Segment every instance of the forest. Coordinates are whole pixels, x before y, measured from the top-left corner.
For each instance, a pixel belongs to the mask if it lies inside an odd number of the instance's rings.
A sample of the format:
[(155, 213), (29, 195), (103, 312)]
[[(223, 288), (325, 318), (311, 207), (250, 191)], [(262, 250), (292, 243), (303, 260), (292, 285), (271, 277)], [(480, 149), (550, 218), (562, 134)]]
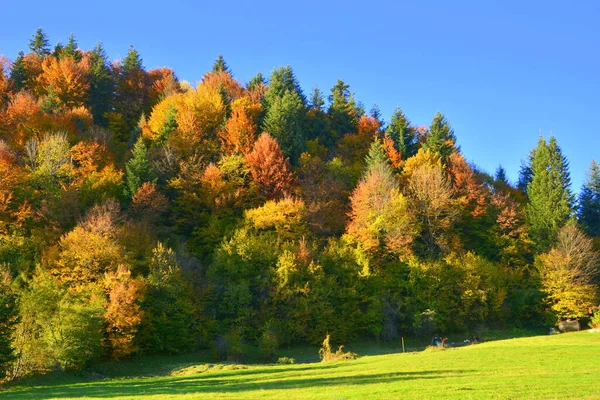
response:
[(428, 337), (457, 331), (472, 334), (493, 328), (555, 326), (560, 320), (573, 319), (600, 327), (599, 299), (600, 167), (592, 161), (585, 184), (577, 196), (571, 187), (568, 162), (554, 137), (542, 138), (525, 158), (518, 182), (509, 182), (501, 166), (493, 175), (466, 161), (449, 121), (439, 111), (428, 126), (414, 126), (399, 107), (386, 122), (375, 105), (368, 112), (345, 81), (338, 80), (328, 92), (303, 90), (290, 66), (273, 69), (268, 78), (259, 73), (248, 82), (238, 82), (221, 55), (195, 86), (179, 79), (171, 68), (145, 69), (141, 55), (132, 46), (123, 60), (111, 61), (100, 43), (92, 50), (79, 49), (75, 35), (52, 47), (42, 29), (36, 30), (26, 51), (0, 58), (0, 381), (58, 370), (79, 370), (99, 360), (121, 360), (147, 354), (178, 354), (209, 347), (217, 360), (243, 360), (246, 343), (258, 346), (265, 360), (271, 360), (280, 345), (321, 342), (328, 334), (335, 343), (366, 339), (392, 341), (404, 336)]

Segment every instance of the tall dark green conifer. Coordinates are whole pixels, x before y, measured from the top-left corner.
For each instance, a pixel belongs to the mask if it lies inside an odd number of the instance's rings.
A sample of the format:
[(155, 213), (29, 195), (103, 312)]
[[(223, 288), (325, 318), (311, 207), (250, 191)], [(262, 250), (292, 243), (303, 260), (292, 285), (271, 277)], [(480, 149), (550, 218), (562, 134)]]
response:
[(588, 235), (596, 237), (600, 237), (600, 166), (593, 160), (588, 171), (587, 179), (581, 190), (579, 197), (579, 201), (578, 218), (580, 223)]
[(313, 88), (313, 95), (312, 93), (310, 104), (310, 108), (318, 111), (322, 111), (325, 103), (323, 96), (323, 95), (318, 87)]
[(156, 182), (156, 177), (153, 168), (149, 160), (147, 147), (144, 143), (142, 138), (139, 138), (136, 142), (132, 151), (132, 156), (126, 164), (126, 188), (129, 196), (133, 196), (141, 185), (146, 182)]
[(343, 80), (338, 80), (336, 84), (331, 90), (331, 95), (329, 96), (330, 104), (328, 111), (328, 115), (330, 119), (333, 132), (336, 140), (340, 139), (346, 134), (356, 132), (359, 117), (357, 114), (357, 109), (352, 96), (349, 90), (349, 86)]
[(140, 56), (138, 51), (132, 46), (130, 46), (127, 54), (123, 61), (122, 66), (123, 74), (126, 74), (132, 71), (136, 70), (143, 69), (143, 61)]
[(222, 55), (220, 54), (219, 54), (212, 67), (212, 72), (217, 73), (226, 72), (230, 72), (230, 71)]
[(397, 150), (398, 150), (404, 160), (416, 154), (418, 150), (418, 141), (414, 130), (410, 125), (410, 123), (400, 108), (396, 108), (393, 113), (388, 127), (386, 131), (387, 135), (391, 137)]
[(434, 117), (424, 144), (423, 145), (424, 149), (432, 151), (441, 155), (442, 159), (445, 160), (453, 151), (455, 147), (456, 138), (453, 131), (445, 117), (438, 111)]
[(276, 98), (282, 98), (287, 92), (296, 93), (303, 106), (306, 106), (306, 99), (294, 73), (290, 66), (276, 68), (272, 73), (269, 83), (269, 87), (265, 95), (266, 111), (274, 103)]
[(43, 28), (38, 28), (35, 33), (29, 44), (29, 47), (32, 52), (37, 54), (42, 57), (50, 54), (50, 45), (46, 35), (42, 29)]
[(95, 49), (91, 52), (90, 59), (90, 106), (92, 115), (95, 123), (102, 126), (106, 126), (107, 120), (105, 113), (111, 109), (114, 96), (115, 82), (108, 65), (108, 58), (100, 42)]
[(574, 198), (570, 189), (570, 176), (568, 170), (568, 163), (554, 137), (550, 137), (548, 143), (541, 136), (538, 145), (534, 150), (531, 165), (531, 181), (527, 188), (528, 201), (526, 216), (530, 229), (530, 235), (538, 252), (545, 252), (553, 245), (559, 230), (573, 215), (573, 208)]
[(261, 86), (266, 86), (266, 81), (264, 77), (261, 72), (259, 72), (248, 82), (247, 87), (248, 90), (253, 90)]
[(25, 88), (26, 83), (28, 76), (26, 68), (24, 62), (24, 52), (20, 51), (12, 66), (9, 79), (12, 92), (17, 92)]
[(266, 115), (263, 124), (264, 130), (273, 136), (278, 142), (285, 156), (290, 158), (292, 162), (296, 161), (304, 149), (305, 135), (304, 122), (306, 110), (298, 94), (295, 92), (286, 91), (282, 98), (275, 98)]
[(71, 34), (68, 41), (67, 45), (63, 47), (59, 53), (59, 58), (64, 58), (68, 57), (73, 59), (78, 62), (82, 60), (82, 55), (78, 48), (78, 44), (75, 38), (74, 34)]

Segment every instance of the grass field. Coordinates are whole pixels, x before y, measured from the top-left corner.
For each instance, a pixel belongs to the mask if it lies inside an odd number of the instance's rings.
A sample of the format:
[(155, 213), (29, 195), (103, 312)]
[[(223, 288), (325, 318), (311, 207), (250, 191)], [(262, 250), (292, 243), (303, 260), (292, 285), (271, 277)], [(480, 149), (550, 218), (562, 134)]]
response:
[[(62, 374), (23, 381), (0, 393), (1, 399), (85, 399), (111, 398), (134, 399), (317, 399), (385, 399), (464, 398), (468, 399), (565, 398), (600, 398), (600, 333), (579, 332), (552, 336), (538, 336), (489, 342), (461, 348), (443, 349), (432, 349), (416, 352), (363, 356), (356, 360), (336, 363), (300, 363), (292, 365), (250, 365), (206, 364), (193, 359), (203, 357), (199, 355), (176, 358), (156, 358), (144, 363), (123, 364), (122, 370), (110, 369), (112, 377), (95, 374)], [(359, 348), (349, 348), (360, 353)]]

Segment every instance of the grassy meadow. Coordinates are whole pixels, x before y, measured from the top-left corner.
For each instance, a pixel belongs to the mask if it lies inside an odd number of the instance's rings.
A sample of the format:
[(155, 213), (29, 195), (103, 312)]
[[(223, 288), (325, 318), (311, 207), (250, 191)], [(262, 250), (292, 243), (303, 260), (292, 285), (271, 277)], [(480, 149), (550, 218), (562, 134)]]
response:
[(404, 353), (391, 353), (398, 348), (384, 348), (378, 345), (348, 347), (360, 355), (357, 360), (334, 363), (316, 363), (316, 349), (302, 349), (282, 350), (280, 355), (295, 357), (298, 363), (291, 365), (229, 364), (205, 363), (209, 353), (177, 357), (160, 357), (110, 365), (99, 366), (91, 372), (72, 374), (52, 374), (15, 383), (0, 392), (1, 399), (97, 399), (101, 398), (142, 399), (383, 399), (463, 398), (467, 399), (566, 398), (600, 398), (600, 334), (585, 331), (551, 336), (539, 336), (493, 341), (465, 347), (445, 349), (429, 349)]

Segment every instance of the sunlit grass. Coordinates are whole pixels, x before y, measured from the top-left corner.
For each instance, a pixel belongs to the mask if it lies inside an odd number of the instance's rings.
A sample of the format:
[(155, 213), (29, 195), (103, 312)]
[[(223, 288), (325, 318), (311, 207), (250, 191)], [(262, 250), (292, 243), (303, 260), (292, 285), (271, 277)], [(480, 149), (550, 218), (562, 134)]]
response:
[(580, 332), (553, 336), (539, 336), (490, 342), (461, 348), (359, 357), (357, 360), (334, 363), (306, 363), (290, 365), (214, 365), (182, 358), (172, 360), (161, 358), (161, 362), (140, 371), (139, 377), (95, 379), (91, 377), (66, 375), (26, 381), (0, 394), (0, 398), (29, 399), (67, 398), (178, 399), (360, 399), (368, 398), (379, 399), (401, 398), (406, 399), (441, 398), (505, 399), (524, 398), (600, 398), (600, 333)]

